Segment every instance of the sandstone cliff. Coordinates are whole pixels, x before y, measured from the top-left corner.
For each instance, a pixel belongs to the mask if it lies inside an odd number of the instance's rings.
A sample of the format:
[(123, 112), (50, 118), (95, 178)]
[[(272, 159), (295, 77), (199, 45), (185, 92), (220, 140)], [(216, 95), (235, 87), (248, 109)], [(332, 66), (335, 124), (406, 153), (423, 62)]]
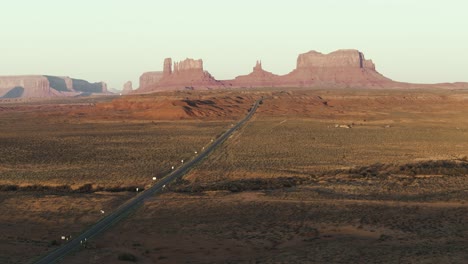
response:
[(158, 84), (159, 88), (163, 90), (166, 88), (171, 88), (202, 89), (205, 87), (217, 86), (222, 85), (219, 81), (215, 80), (208, 72), (203, 70), (203, 63), (202, 59), (196, 60), (188, 58), (184, 60), (179, 62), (174, 62), (172, 72), (165, 74)]
[(18, 98), (41, 97), (70, 96), (95, 93), (107, 93), (107, 84), (103, 82), (97, 83), (90, 83), (84, 80), (74, 79), (67, 77), (61, 77), (45, 75), (25, 75), (21, 76), (0, 76), (0, 98)]
[(201, 59), (197, 60), (187, 58), (186, 60), (172, 63), (172, 58), (165, 58), (163, 65), (163, 72), (152, 72), (144, 73), (140, 78), (140, 87), (135, 92), (140, 93), (158, 91), (188, 89), (206, 89), (224, 86), (221, 82), (214, 79), (208, 72), (203, 70), (203, 62)]
[(160, 80), (163, 76), (163, 72), (159, 71), (154, 71), (152, 72), (146, 72), (141, 75), (139, 79), (140, 86), (139, 87), (138, 92), (147, 92), (152, 90), (155, 85), (157, 85)]
[(366, 60), (363, 53), (356, 50), (339, 50), (328, 54), (324, 54), (313, 51), (299, 55), (297, 61), (296, 69), (278, 79), (278, 85), (287, 86), (322, 86), (355, 87), (383, 87), (393, 82), (376, 71), (374, 63), (370, 60)]
[(356, 50), (339, 50), (328, 54), (324, 54), (314, 51), (298, 55), (296, 68), (290, 73), (285, 75), (279, 76), (263, 70), (260, 60), (249, 75), (239, 76), (231, 81), (223, 81), (231, 87), (382, 87), (387, 86), (393, 83), (391, 80), (383, 76), (376, 71), (374, 63), (370, 60), (366, 60), (363, 53)]
[(26, 75), (28, 76), (0, 76), (0, 97), (7, 98), (32, 97), (47, 97), (52, 95), (50, 88), (50, 83), (46, 77), (42, 76)]
[(298, 56), (297, 63), (297, 69), (310, 68), (365, 68), (375, 70), (375, 67), (372, 61), (364, 59), (364, 54), (356, 50), (340, 50), (327, 54), (323, 54), (315, 51), (311, 51), (307, 53), (301, 54)]
[(185, 89), (213, 89), (227, 87), (237, 88), (250, 87), (297, 87), (350, 88), (433, 88), (441, 88), (464, 89), (468, 84), (464, 83), (448, 84), (413, 84), (393, 81), (377, 72), (375, 64), (371, 60), (367, 60), (361, 51), (350, 49), (346, 50), (340, 50), (326, 54), (313, 51), (298, 55), (296, 68), (286, 75), (276, 75), (263, 69), (262, 64), (259, 60), (250, 74), (239, 76), (232, 80), (218, 81), (203, 69), (203, 61), (190, 59), (174, 63), (172, 67), (170, 58), (164, 60), (162, 77), (148, 85), (141, 81), (139, 92), (146, 92)]
[(172, 74), (172, 60), (171, 58), (167, 58), (164, 60), (163, 75), (165, 77), (166, 77)]
[[(171, 65), (172, 59), (168, 58), (164, 60), (163, 69), (163, 73), (149, 83), (146, 79), (140, 78), (140, 89), (136, 92), (145, 92), (184, 89), (212, 89), (226, 87), (325, 87), (384, 87), (394, 83), (376, 71), (374, 63), (370, 60), (366, 60), (364, 54), (357, 50), (339, 50), (328, 54), (324, 54), (314, 51), (298, 55), (296, 68), (288, 74), (280, 76), (264, 70), (261, 61), (257, 61), (257, 63), (250, 74), (237, 77), (233, 80), (218, 81), (213, 76), (203, 69), (203, 60), (187, 59), (179, 62), (175, 62)], [(150, 73), (145, 73), (142, 77), (146, 75)]]
[(128, 94), (132, 92), (133, 90), (132, 82), (131, 81), (127, 81), (124, 85), (123, 87), (122, 94)]

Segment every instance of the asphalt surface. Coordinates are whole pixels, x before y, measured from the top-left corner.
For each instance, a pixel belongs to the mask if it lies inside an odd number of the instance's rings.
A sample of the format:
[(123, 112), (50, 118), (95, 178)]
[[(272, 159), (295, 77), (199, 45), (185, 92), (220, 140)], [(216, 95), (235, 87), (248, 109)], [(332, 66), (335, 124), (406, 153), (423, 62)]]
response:
[(63, 245), (40, 259), (33, 263), (40, 264), (46, 264), (55, 263), (60, 260), (68, 254), (78, 248), (83, 246), (83, 243), (94, 237), (122, 219), (132, 211), (142, 204), (144, 200), (163, 190), (164, 186), (183, 176), (195, 165), (206, 157), (217, 147), (233, 134), (232, 133), (245, 124), (253, 115), (257, 109), (262, 99), (260, 99), (253, 105), (246, 117), (245, 117), (221, 136), (214, 141), (194, 158), (188, 161), (160, 180), (147, 190), (143, 191), (133, 198), (123, 204), (111, 213), (103, 218), (98, 222), (78, 236), (73, 238)]

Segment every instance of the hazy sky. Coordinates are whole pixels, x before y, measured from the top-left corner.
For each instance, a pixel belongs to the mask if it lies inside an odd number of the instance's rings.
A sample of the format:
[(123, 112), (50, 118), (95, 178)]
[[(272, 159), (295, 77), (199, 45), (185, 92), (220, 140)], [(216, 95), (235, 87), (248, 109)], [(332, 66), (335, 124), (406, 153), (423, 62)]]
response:
[(2, 0), (0, 4), (0, 75), (45, 74), (82, 78), (91, 81), (107, 81), (110, 87), (121, 89), (124, 82), (131, 79), (138, 88), (138, 77), (145, 71), (162, 70), (163, 58), (168, 57), (178, 60), (188, 58), (203, 58), (205, 69), (218, 79), (227, 79), (250, 72), (257, 59), (261, 59), (265, 70), (278, 74), (286, 74), (294, 68), (298, 54), (313, 50), (325, 53), (344, 48), (358, 49), (375, 62), (378, 71), (394, 80), (425, 83), (442, 82), (468, 81), (468, 1), (464, 0), (287, 0), (239, 0), (233, 1), (211, 0), (43, 0)]

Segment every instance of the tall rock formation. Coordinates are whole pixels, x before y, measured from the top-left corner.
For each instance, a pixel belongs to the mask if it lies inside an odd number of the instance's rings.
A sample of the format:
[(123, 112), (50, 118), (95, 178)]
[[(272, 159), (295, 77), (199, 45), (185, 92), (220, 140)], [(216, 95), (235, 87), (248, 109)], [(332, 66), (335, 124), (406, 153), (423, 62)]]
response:
[(127, 81), (124, 85), (123, 87), (122, 94), (128, 94), (132, 92), (133, 90), (132, 82), (131, 81)]
[(277, 81), (279, 76), (267, 71), (263, 70), (261, 61), (257, 61), (257, 62), (251, 74), (236, 77), (231, 83), (233, 86), (248, 87), (273, 87), (277, 86)]
[(370, 60), (366, 60), (363, 53), (356, 50), (339, 50), (328, 54), (324, 54), (314, 51), (298, 55), (297, 68), (287, 75), (279, 77), (278, 85), (288, 86), (292, 85), (297, 86), (324, 86), (322, 85), (347, 87), (360, 86), (366, 87), (373, 86), (384, 86), (392, 82), (391, 80), (378, 73), (375, 69), (374, 63)]
[(343, 87), (370, 88), (408, 88), (443, 87), (468, 87), (466, 83), (432, 85), (424, 85), (396, 82), (389, 79), (377, 72), (375, 65), (371, 60), (367, 60), (362, 52), (355, 50), (340, 50), (326, 54), (313, 51), (298, 55), (296, 69), (285, 75), (276, 75), (263, 69), (261, 61), (257, 61), (250, 74), (239, 76), (233, 80), (217, 81), (213, 76), (203, 69), (203, 60), (188, 59), (171, 64), (172, 60), (168, 58), (164, 60), (163, 71), (158, 73), (153, 79), (151, 73), (145, 73), (140, 80), (140, 88), (135, 92), (146, 92), (187, 89), (212, 89), (226, 87), (238, 88), (247, 87), (312, 87), (335, 88)]
[(106, 82), (100, 82), (101, 84), (101, 91), (99, 92), (103, 93), (107, 93), (108, 91), (108, 86)]
[(234, 87), (383, 87), (395, 83), (378, 73), (375, 69), (374, 63), (370, 60), (366, 60), (363, 53), (356, 50), (339, 50), (328, 54), (324, 54), (314, 51), (298, 55), (296, 68), (290, 73), (285, 75), (279, 76), (263, 70), (261, 62), (259, 60), (250, 75), (239, 76), (231, 81), (227, 81)]
[(141, 75), (139, 79), (139, 83), (140, 83), (139, 87), (138, 92), (148, 92), (153, 90), (154, 86), (158, 86), (157, 85), (161, 79), (163, 77), (164, 73), (160, 71), (154, 71), (152, 72), (146, 72)]
[(172, 59), (170, 58), (166, 58), (164, 61), (163, 76), (166, 77), (172, 74)]
[(203, 62), (201, 59), (197, 60), (187, 58), (186, 60), (175, 62), (171, 66), (172, 59), (166, 58), (163, 65), (163, 72), (156, 75), (156, 72), (143, 74), (140, 78), (140, 87), (136, 92), (163, 91), (168, 90), (191, 89), (203, 89), (214, 88), (222, 86), (223, 84), (212, 77), (208, 72), (203, 70)]

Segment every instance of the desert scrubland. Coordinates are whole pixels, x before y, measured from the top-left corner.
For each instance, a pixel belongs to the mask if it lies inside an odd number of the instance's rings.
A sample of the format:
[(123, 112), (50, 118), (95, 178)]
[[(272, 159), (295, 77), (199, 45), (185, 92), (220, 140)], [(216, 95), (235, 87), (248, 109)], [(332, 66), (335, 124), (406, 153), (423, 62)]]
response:
[[(468, 91), (463, 90), (267, 89), (195, 91), (121, 97), (90, 104), (36, 104), (2, 105), (0, 113), (1, 132), (0, 179), (2, 186), (2, 244), (27, 249), (33, 242), (35, 250), (2, 251), (2, 263), (23, 263), (58, 246), (54, 243), (64, 226), (78, 232), (100, 217), (98, 208), (110, 208), (135, 194), (127, 189), (150, 184), (152, 175), (162, 176), (170, 170), (169, 164), (193, 157), (195, 151), (200, 149), (242, 117), (256, 98), (266, 98), (253, 119), (178, 182), (171, 184), (163, 194), (154, 197), (124, 220), (90, 242), (88, 246), (67, 257), (62, 263), (121, 263), (125, 258), (140, 263), (235, 263), (239, 262), (294, 263), (460, 263), (467, 259), (468, 223)], [(91, 190), (83, 191), (84, 184), (91, 184)]]

